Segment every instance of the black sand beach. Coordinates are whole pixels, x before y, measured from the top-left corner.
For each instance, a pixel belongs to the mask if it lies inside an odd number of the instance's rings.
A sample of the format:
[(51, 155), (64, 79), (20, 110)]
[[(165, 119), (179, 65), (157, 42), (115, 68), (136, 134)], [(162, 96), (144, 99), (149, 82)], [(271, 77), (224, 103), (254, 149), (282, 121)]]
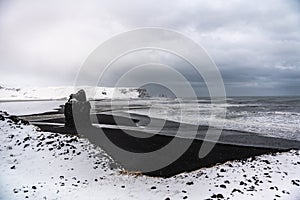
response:
[[(114, 116), (108, 113), (96, 114), (98, 120), (97, 125), (86, 128), (85, 131), (94, 134), (105, 134), (108, 139), (119, 147), (130, 152), (143, 153), (151, 152), (161, 148), (173, 140), (177, 140), (181, 143), (191, 143), (186, 152), (182, 154), (180, 158), (170, 165), (159, 170), (144, 173), (151, 176), (169, 177), (179, 173), (192, 171), (204, 167), (208, 167), (231, 160), (240, 160), (264, 154), (278, 152), (287, 151), (291, 149), (300, 149), (300, 144), (296, 141), (288, 140), (277, 138), (259, 136), (254, 134), (238, 132), (236, 131), (223, 130), (220, 138), (215, 145), (212, 151), (205, 157), (200, 159), (198, 155), (203, 141), (203, 135), (208, 128), (204, 126), (198, 127), (198, 134), (196, 139), (180, 138), (174, 136), (179, 127), (179, 123), (168, 121), (167, 120), (162, 130), (159, 133), (154, 135), (149, 131), (138, 131), (137, 124), (147, 123), (146, 121), (150, 119), (148, 116), (140, 115), (131, 115), (131, 118), (120, 115)], [(64, 121), (61, 109), (56, 113), (45, 113), (40, 115), (24, 116), (22, 118), (29, 121), (42, 129), (40, 130), (67, 134), (77, 134), (77, 130), (63, 127)], [(139, 165), (144, 163), (137, 159), (124, 160), (120, 164), (124, 166), (129, 171), (139, 171)], [(192, 125), (184, 124), (185, 129), (188, 131)], [(144, 138), (137, 138), (130, 135), (144, 135)], [(98, 145), (105, 150), (106, 143), (96, 145)], [(121, 129), (117, 126), (114, 126), (117, 123), (125, 127)], [(156, 160), (163, 159), (166, 155), (161, 155), (163, 157)], [(114, 117), (118, 118), (115, 121)], [(131, 134), (128, 135), (128, 130)], [(159, 119), (153, 119), (154, 121)]]

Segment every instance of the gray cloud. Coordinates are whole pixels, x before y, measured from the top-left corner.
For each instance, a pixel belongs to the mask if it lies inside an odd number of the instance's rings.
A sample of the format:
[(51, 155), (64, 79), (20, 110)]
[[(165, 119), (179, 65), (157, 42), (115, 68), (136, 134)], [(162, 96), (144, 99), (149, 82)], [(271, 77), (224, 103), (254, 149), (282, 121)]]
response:
[[(295, 0), (240, 1), (236, 0), (224, 1), (190, 1), (176, 0), (171, 2), (166, 0), (141, 1), (137, 0), (128, 2), (124, 1), (54, 1), (47, 0), (43, 1), (0, 1), (0, 50), (1, 84), (14, 85), (71, 85), (81, 65), (93, 49), (113, 35), (135, 28), (149, 26), (170, 28), (183, 33), (200, 44), (206, 49), (221, 71), (229, 95), (260, 95), (264, 94), (275, 95), (299, 95), (300, 77), (300, 4)], [(199, 77), (194, 77), (193, 72), (188, 70), (184, 73), (196, 84), (203, 85)]]

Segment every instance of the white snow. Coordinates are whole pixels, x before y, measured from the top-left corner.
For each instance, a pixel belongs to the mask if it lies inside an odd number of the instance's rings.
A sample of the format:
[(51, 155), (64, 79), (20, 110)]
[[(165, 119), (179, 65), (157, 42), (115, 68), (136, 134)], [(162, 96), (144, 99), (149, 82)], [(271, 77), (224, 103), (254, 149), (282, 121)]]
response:
[(25, 100), (50, 100), (67, 99), (71, 93), (76, 93), (80, 89), (85, 89), (88, 99), (96, 99), (119, 98), (138, 98), (140, 94), (138, 90), (134, 88), (124, 88), (102, 87), (98, 87), (84, 86), (80, 87), (66, 86), (59, 87), (39, 87), (19, 88), (17, 89), (0, 87), (0, 101)]
[(42, 101), (36, 100), (38, 101), (19, 101), (5, 102), (1, 102), (0, 105), (0, 110), (5, 111), (11, 114), (12, 115), (16, 115), (18, 116), (23, 115), (27, 115), (43, 113), (53, 111), (60, 108), (60, 105), (65, 105), (63, 104), (67, 101), (63, 100), (62, 100)]
[(188, 173), (184, 173), (167, 179), (143, 176), (123, 175), (119, 173), (121, 169), (103, 150), (90, 144), (86, 139), (76, 137), (45, 132), (41, 132), (34, 126), (11, 123), (6, 119), (0, 122), (0, 169), (1, 173), (0, 180), (0, 199), (64, 199), (139, 199), (209, 199), (222, 194), (223, 198), (243, 200), (252, 199), (281, 199), (296, 200), (300, 198), (300, 151), (292, 150), (288, 152), (260, 156), (253, 160), (229, 162), (209, 168), (203, 169)]

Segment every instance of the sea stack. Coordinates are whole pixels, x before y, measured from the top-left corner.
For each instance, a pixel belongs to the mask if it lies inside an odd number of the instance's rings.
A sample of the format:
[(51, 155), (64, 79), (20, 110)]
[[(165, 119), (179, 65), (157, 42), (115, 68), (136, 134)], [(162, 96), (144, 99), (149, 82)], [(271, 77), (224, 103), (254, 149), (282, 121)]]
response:
[(65, 116), (65, 126), (74, 128), (80, 126), (91, 126), (90, 113), (91, 106), (89, 101), (87, 101), (86, 95), (85, 91), (82, 89), (75, 94), (70, 94), (69, 99), (65, 104), (64, 114)]

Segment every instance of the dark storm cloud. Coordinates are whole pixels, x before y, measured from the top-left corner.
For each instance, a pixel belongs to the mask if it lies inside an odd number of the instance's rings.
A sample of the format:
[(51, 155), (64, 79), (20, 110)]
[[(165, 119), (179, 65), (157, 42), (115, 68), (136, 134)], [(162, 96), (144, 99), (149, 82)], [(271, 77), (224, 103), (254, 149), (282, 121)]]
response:
[[(217, 65), (221, 72), (229, 95), (259, 95), (263, 94), (278, 95), (282, 94), (299, 95), (300, 59), (300, 4), (297, 0), (262, 1), (258, 0), (250, 1), (231, 0), (227, 1), (190, 1), (176, 0), (171, 2), (162, 0), (144, 1), (136, 0), (128, 2), (124, 1), (47, 1), (0, 1), (0, 48), (1, 84), (50, 85), (72, 84), (78, 70), (91, 51), (113, 35), (138, 27), (161, 27), (173, 29), (182, 33), (194, 40), (205, 48)], [(187, 69), (185, 73), (193, 84), (203, 85), (202, 80), (191, 71)]]

